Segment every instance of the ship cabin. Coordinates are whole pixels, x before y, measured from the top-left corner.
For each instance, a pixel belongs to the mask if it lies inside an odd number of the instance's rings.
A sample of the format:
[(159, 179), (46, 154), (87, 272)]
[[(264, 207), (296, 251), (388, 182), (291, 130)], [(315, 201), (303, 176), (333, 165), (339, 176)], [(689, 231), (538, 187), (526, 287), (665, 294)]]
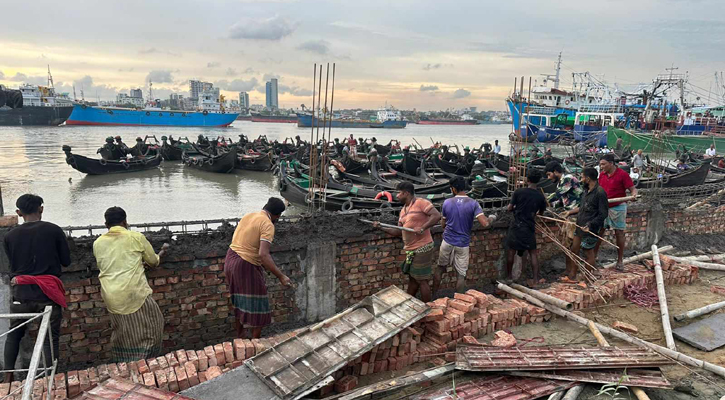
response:
[(624, 106), (613, 104), (605, 104), (603, 105), (585, 105), (581, 106), (576, 114), (574, 122), (574, 137), (576, 141), (591, 141), (599, 147), (607, 146), (607, 131), (609, 126), (614, 126), (616, 122), (624, 120)]
[(72, 106), (72, 101), (65, 95), (60, 95), (56, 94), (55, 89), (51, 87), (42, 86), (27, 84), (22, 84), (19, 89), (23, 97), (23, 102), (24, 106), (40, 107), (47, 106), (49, 107), (54, 106)]

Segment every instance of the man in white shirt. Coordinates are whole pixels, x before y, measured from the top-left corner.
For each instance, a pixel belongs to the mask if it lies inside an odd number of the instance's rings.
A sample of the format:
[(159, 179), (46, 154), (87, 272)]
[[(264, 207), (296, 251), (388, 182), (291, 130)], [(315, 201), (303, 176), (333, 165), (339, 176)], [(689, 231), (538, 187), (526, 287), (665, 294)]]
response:
[(705, 154), (706, 154), (707, 157), (712, 157), (716, 156), (717, 153), (714, 144), (712, 144), (709, 149), (707, 149)]
[(496, 154), (500, 154), (501, 150), (501, 146), (499, 145), (499, 141), (497, 140), (495, 140), (494, 148), (493, 149), (493, 153)]

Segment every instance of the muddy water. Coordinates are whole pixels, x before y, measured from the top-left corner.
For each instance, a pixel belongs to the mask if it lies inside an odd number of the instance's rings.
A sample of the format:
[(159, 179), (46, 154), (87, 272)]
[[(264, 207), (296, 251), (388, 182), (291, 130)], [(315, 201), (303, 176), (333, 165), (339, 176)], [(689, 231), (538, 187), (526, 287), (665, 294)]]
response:
[[(195, 137), (200, 134), (214, 137), (221, 135), (235, 139), (242, 133), (253, 138), (264, 134), (271, 140), (297, 136), (309, 138), (311, 130), (298, 128), (293, 124), (270, 124), (237, 121), (233, 127), (220, 129), (210, 128), (100, 127), (69, 126), (55, 127), (0, 127), (0, 185), (6, 214), (12, 212), (17, 196), (32, 191), (45, 199), (45, 218), (62, 226), (96, 224), (102, 223), (104, 209), (116, 205), (126, 209), (131, 223), (226, 218), (235, 218), (248, 212), (260, 209), (270, 196), (278, 196), (276, 181), (271, 173), (258, 173), (247, 171), (236, 171), (231, 174), (213, 174), (187, 168), (176, 162), (163, 163), (159, 169), (137, 173), (106, 176), (87, 176), (76, 171), (66, 164), (61, 145), (72, 145), (74, 153), (94, 157), (107, 136), (121, 135), (126, 143), (132, 144), (137, 136), (155, 135), (158, 139), (164, 135)], [(450, 126), (429, 126), (411, 125), (401, 130), (361, 129), (333, 130), (333, 137), (343, 137), (351, 133), (358, 137), (376, 137), (381, 144), (395, 138), (405, 145), (414, 143), (414, 139), (426, 147), (433, 140), (461, 146), (476, 146), (499, 139), (503, 146), (511, 127), (507, 125)]]

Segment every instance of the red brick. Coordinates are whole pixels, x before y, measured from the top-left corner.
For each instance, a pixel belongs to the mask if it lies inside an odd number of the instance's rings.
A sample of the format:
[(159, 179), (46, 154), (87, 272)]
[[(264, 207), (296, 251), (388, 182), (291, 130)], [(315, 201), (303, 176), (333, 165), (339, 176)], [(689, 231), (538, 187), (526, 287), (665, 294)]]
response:
[(78, 371), (71, 371), (67, 373), (67, 381), (68, 397), (73, 397), (77, 395), (81, 392), (80, 387), (80, 381), (78, 377)]
[(172, 392), (178, 392), (180, 391), (178, 381), (176, 375), (175, 370), (176, 369), (171, 367), (166, 370), (167, 380), (169, 386), (169, 390)]
[(495, 339), (491, 343), (492, 346), (501, 347), (514, 347), (517, 343), (516, 338), (511, 334), (507, 332), (499, 330), (499, 331), (495, 332)]
[(631, 333), (638, 333), (638, 328), (635, 326), (631, 324), (626, 323), (619, 321), (615, 321), (613, 325), (612, 325), (615, 329)]
[(235, 360), (245, 360), (246, 358), (246, 349), (244, 345), (243, 339), (236, 338), (238, 339), (234, 339), (233, 344), (234, 350)]
[(199, 371), (199, 362), (196, 351), (191, 350), (187, 350), (186, 353), (187, 358), (188, 362), (192, 362)]
[(209, 360), (204, 350), (199, 350), (198, 352), (197, 350), (197, 355), (199, 366), (199, 371), (204, 371), (208, 369), (209, 365)]
[(489, 304), (487, 295), (481, 292), (471, 289), (466, 292), (466, 294), (476, 298), (478, 306), (485, 309), (485, 307)]
[(168, 362), (166, 358), (167, 357), (160, 356), (156, 358), (157, 363), (158, 361), (159, 369), (164, 370), (168, 368), (169, 368)]
[(190, 361), (187, 356), (187, 354), (185, 350), (177, 350), (175, 353), (176, 358), (180, 365), (184, 365), (189, 361)]
[(251, 358), (255, 356), (255, 349), (252, 343), (251, 344), (251, 340), (246, 339), (244, 340), (245, 352), (245, 357), (246, 359)]
[(434, 307), (444, 308), (448, 307), (449, 298), (447, 297), (443, 297), (433, 301)]
[(206, 380), (211, 380), (221, 375), (222, 373), (221, 369), (217, 366), (214, 366), (209, 368), (206, 372)]
[(176, 366), (174, 368), (179, 386), (180, 391), (190, 388), (188, 378), (186, 374), (185, 368), (182, 366)]
[(145, 360), (142, 359), (137, 361), (136, 364), (138, 368), (138, 373), (142, 375), (151, 371)]
[(713, 285), (710, 290), (711, 290), (712, 293), (720, 294), (725, 296), (725, 286)]
[(163, 390), (169, 390), (167, 375), (165, 370), (158, 370), (153, 374), (155, 375), (156, 383), (159, 388)]
[(470, 311), (474, 308), (474, 304), (469, 303), (459, 300), (452, 300), (450, 301), (449, 302), (449, 307), (454, 309), (459, 310), (465, 313)]
[(227, 363), (226, 362), (225, 351), (223, 344), (217, 344), (213, 346), (214, 352), (214, 354), (216, 358), (216, 361), (218, 366), (222, 366)]
[(147, 365), (150, 372), (155, 372), (155, 371), (160, 369), (160, 366), (157, 360), (155, 359), (148, 359), (150, 360), (146, 360)]
[(186, 373), (189, 385), (191, 387), (198, 385), (200, 383), (197, 370), (193, 363), (189, 362), (187, 362), (184, 366)]
[(87, 390), (90, 386), (90, 381), (89, 374), (88, 370), (81, 370), (79, 371), (78, 372), (78, 376), (80, 383), (80, 387), (81, 391)]
[(470, 295), (458, 293), (454, 293), (454, 299), (460, 300), (464, 302), (473, 304), (475, 306), (477, 303), (477, 299), (474, 297)]
[(233, 347), (231, 342), (223, 342), (222, 345), (225, 359), (226, 363), (231, 363), (235, 360)]
[(147, 386), (154, 387), (156, 387), (156, 383), (154, 373), (152, 372), (148, 372), (143, 374), (143, 384)]
[(343, 393), (351, 390), (357, 387), (358, 382), (358, 378), (354, 376), (345, 376), (338, 381), (334, 384), (336, 393)]
[(476, 338), (472, 336), (464, 336), (462, 341), (467, 344), (480, 344)]
[(450, 330), (450, 323), (445, 319), (441, 321), (437, 321), (429, 322), (425, 325), (427, 330), (435, 333), (440, 335)]

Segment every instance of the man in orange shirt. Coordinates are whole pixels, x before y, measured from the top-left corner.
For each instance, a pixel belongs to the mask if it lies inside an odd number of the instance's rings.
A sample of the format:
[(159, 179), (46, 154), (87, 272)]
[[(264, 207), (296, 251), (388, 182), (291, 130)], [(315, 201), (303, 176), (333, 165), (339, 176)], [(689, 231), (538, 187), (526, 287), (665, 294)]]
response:
[(431, 291), (429, 282), (433, 275), (432, 266), (435, 259), (434, 243), (431, 235), (430, 228), (437, 224), (442, 217), (429, 200), (421, 198), (416, 198), (413, 184), (408, 182), (400, 182), (397, 187), (397, 200), (404, 204), (399, 217), (398, 225), (415, 230), (415, 232), (381, 227), (377, 221), (374, 226), (393, 236), (402, 236), (406, 255), (406, 259), (402, 267), (405, 274), (409, 275), (407, 294), (415, 296), (420, 288), (422, 302), (427, 302), (431, 300)]
[(264, 269), (276, 276), (284, 287), (291, 287), (291, 281), (276, 265), (270, 253), (271, 244), (274, 238), (275, 229), (274, 224), (286, 208), (284, 202), (278, 198), (271, 197), (262, 211), (245, 215), (238, 224), (225, 260), (224, 271), (231, 295), (231, 300), (234, 308), (238, 338), (245, 338), (245, 328), (251, 329), (251, 338), (260, 338), (262, 327), (271, 324), (271, 309), (267, 292)]

